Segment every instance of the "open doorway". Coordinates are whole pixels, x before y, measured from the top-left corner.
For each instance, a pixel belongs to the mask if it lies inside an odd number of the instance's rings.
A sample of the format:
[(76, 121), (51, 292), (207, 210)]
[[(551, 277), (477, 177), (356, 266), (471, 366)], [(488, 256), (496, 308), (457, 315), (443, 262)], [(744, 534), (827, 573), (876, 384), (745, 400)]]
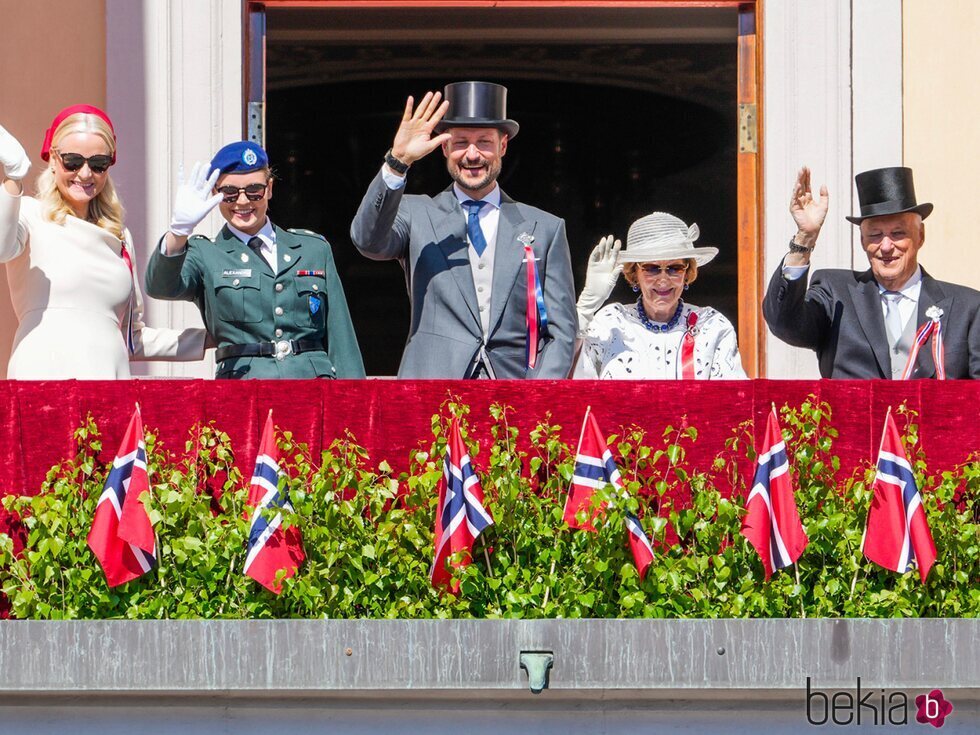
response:
[[(341, 9), (325, 7), (275, 10), (267, 9), (265, 59), (266, 143), (280, 178), (271, 212), (278, 225), (320, 231), (332, 244), (370, 375), (394, 375), (408, 328), (408, 305), (403, 273), (397, 263), (376, 263), (359, 256), (350, 242), (348, 229), (357, 205), (391, 141), (405, 98), (462, 79), (483, 79), (504, 84), (509, 88), (509, 114), (523, 126), (504, 160), (501, 187), (514, 198), (553, 212), (566, 220), (577, 289), (582, 287), (587, 256), (600, 236), (611, 232), (622, 238), (633, 219), (659, 209), (700, 224), (702, 244), (719, 246), (720, 256), (704, 270), (690, 293), (691, 302), (715, 306), (738, 324), (737, 63), (738, 18), (735, 8), (500, 9), (486, 8)], [(450, 184), (441, 155), (437, 152), (412, 167), (408, 192), (434, 194)], [(623, 283), (612, 298), (623, 301), (633, 298)]]

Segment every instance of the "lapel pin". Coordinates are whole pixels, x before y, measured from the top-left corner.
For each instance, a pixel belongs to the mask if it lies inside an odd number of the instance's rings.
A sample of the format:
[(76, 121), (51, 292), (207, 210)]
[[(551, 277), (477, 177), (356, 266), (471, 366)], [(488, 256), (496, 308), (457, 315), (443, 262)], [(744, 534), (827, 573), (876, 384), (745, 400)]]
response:
[(535, 240), (534, 236), (526, 232), (524, 232), (519, 235), (517, 239), (525, 246), (530, 246)]
[(935, 322), (940, 320), (940, 319), (944, 314), (943, 310), (934, 305), (928, 308), (926, 312), (926, 317), (930, 319)]
[(249, 259), (248, 255), (243, 253), (240, 257), (241, 261), (244, 263), (249, 261)]

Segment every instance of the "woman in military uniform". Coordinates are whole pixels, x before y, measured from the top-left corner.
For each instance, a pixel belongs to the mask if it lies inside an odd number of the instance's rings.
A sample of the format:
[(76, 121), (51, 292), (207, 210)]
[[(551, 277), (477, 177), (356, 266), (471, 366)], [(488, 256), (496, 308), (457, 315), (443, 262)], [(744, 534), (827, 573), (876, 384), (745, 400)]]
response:
[[(267, 217), (274, 181), (266, 152), (255, 143), (242, 141), (224, 146), (207, 167), (196, 164), (186, 184), (181, 175), (170, 228), (149, 261), (146, 276), (147, 294), (160, 299), (193, 301), (201, 311), (206, 327), (217, 346), (217, 378), (362, 378), (366, 374), (330, 246), (321, 235), (302, 230), (282, 230)], [(227, 222), (214, 241), (190, 233), (216, 205)]]

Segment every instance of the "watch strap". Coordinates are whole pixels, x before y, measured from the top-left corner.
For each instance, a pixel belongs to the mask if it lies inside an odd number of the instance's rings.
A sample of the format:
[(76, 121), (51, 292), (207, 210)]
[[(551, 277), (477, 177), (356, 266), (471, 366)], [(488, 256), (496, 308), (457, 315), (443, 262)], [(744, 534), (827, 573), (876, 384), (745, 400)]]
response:
[(795, 242), (794, 238), (791, 238), (789, 242), (789, 249), (790, 253), (803, 254), (809, 254), (813, 251), (814, 247), (812, 246), (809, 247), (801, 245)]
[(408, 170), (411, 164), (407, 164), (395, 157), (391, 149), (389, 149), (384, 156), (384, 162), (390, 169), (399, 174), (405, 174)]

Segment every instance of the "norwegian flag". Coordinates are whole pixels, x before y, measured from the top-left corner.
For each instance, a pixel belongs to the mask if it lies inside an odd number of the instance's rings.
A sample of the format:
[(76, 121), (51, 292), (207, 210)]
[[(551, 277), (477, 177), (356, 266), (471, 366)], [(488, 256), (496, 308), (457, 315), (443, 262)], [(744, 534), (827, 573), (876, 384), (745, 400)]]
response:
[(937, 555), (913, 472), (889, 408), (886, 419), (878, 457), (871, 504), (868, 515), (863, 546), (864, 555), (873, 562), (889, 570), (904, 573), (917, 566), (924, 584)]
[[(595, 531), (594, 521), (605, 508), (604, 504), (592, 506), (593, 495), (597, 489), (610, 485), (621, 495), (626, 496), (620, 473), (590, 407), (586, 411), (577, 451), (572, 481), (562, 517), (570, 528)], [(627, 512), (626, 525), (635, 564), (642, 580), (653, 559), (653, 548), (637, 517)], [(578, 517), (583, 512), (587, 515), (581, 522)]]
[[(580, 436), (571, 485), (564, 509), (563, 518), (570, 528), (577, 529), (595, 530), (593, 522), (604, 509), (604, 504), (592, 506), (593, 496), (596, 490), (610, 483), (618, 492), (623, 490), (621, 476), (596, 420), (590, 409), (587, 409)], [(579, 520), (579, 513), (585, 512), (585, 520)]]
[(97, 504), (87, 541), (88, 545), (102, 566), (109, 587), (115, 587), (142, 576), (156, 565), (154, 531), (142, 499), (149, 490), (142, 422), (139, 409), (137, 405), (112, 466)]
[(768, 419), (762, 447), (757, 458), (757, 465), (752, 488), (746, 502), (746, 514), (743, 520), (741, 532), (756, 550), (764, 567), (766, 581), (770, 578), (774, 569), (782, 569), (795, 563), (807, 545), (808, 539), (803, 530), (796, 504), (790, 479), (788, 459), (774, 405)]
[(430, 575), (433, 587), (450, 588), (453, 593), (459, 593), (459, 581), (453, 579), (447, 562), (451, 556), (465, 552), (451, 562), (453, 567), (460, 568), (469, 564), (473, 545), (480, 534), (494, 522), (490, 514), (483, 506), (484, 495), (461, 436), (458, 418), (454, 418), (451, 427), (444, 462), (444, 478), (440, 484), (434, 532), (434, 560)]
[(626, 522), (629, 543), (641, 581), (645, 578), (647, 571), (653, 560), (654, 556), (653, 548), (640, 523), (639, 518), (631, 513), (627, 513)]
[(274, 593), (279, 594), (282, 589), (281, 580), (277, 582), (276, 575), (281, 570), (285, 570), (284, 578), (292, 577), (305, 558), (300, 530), (294, 526), (283, 530), (281, 512), (271, 516), (271, 509), (284, 508), (292, 510), (285, 493), (278, 490), (279, 469), (278, 460), (278, 447), (275, 440), (271, 409), (261, 439), (248, 497), (247, 504), (251, 511), (251, 521), (244, 573)]

